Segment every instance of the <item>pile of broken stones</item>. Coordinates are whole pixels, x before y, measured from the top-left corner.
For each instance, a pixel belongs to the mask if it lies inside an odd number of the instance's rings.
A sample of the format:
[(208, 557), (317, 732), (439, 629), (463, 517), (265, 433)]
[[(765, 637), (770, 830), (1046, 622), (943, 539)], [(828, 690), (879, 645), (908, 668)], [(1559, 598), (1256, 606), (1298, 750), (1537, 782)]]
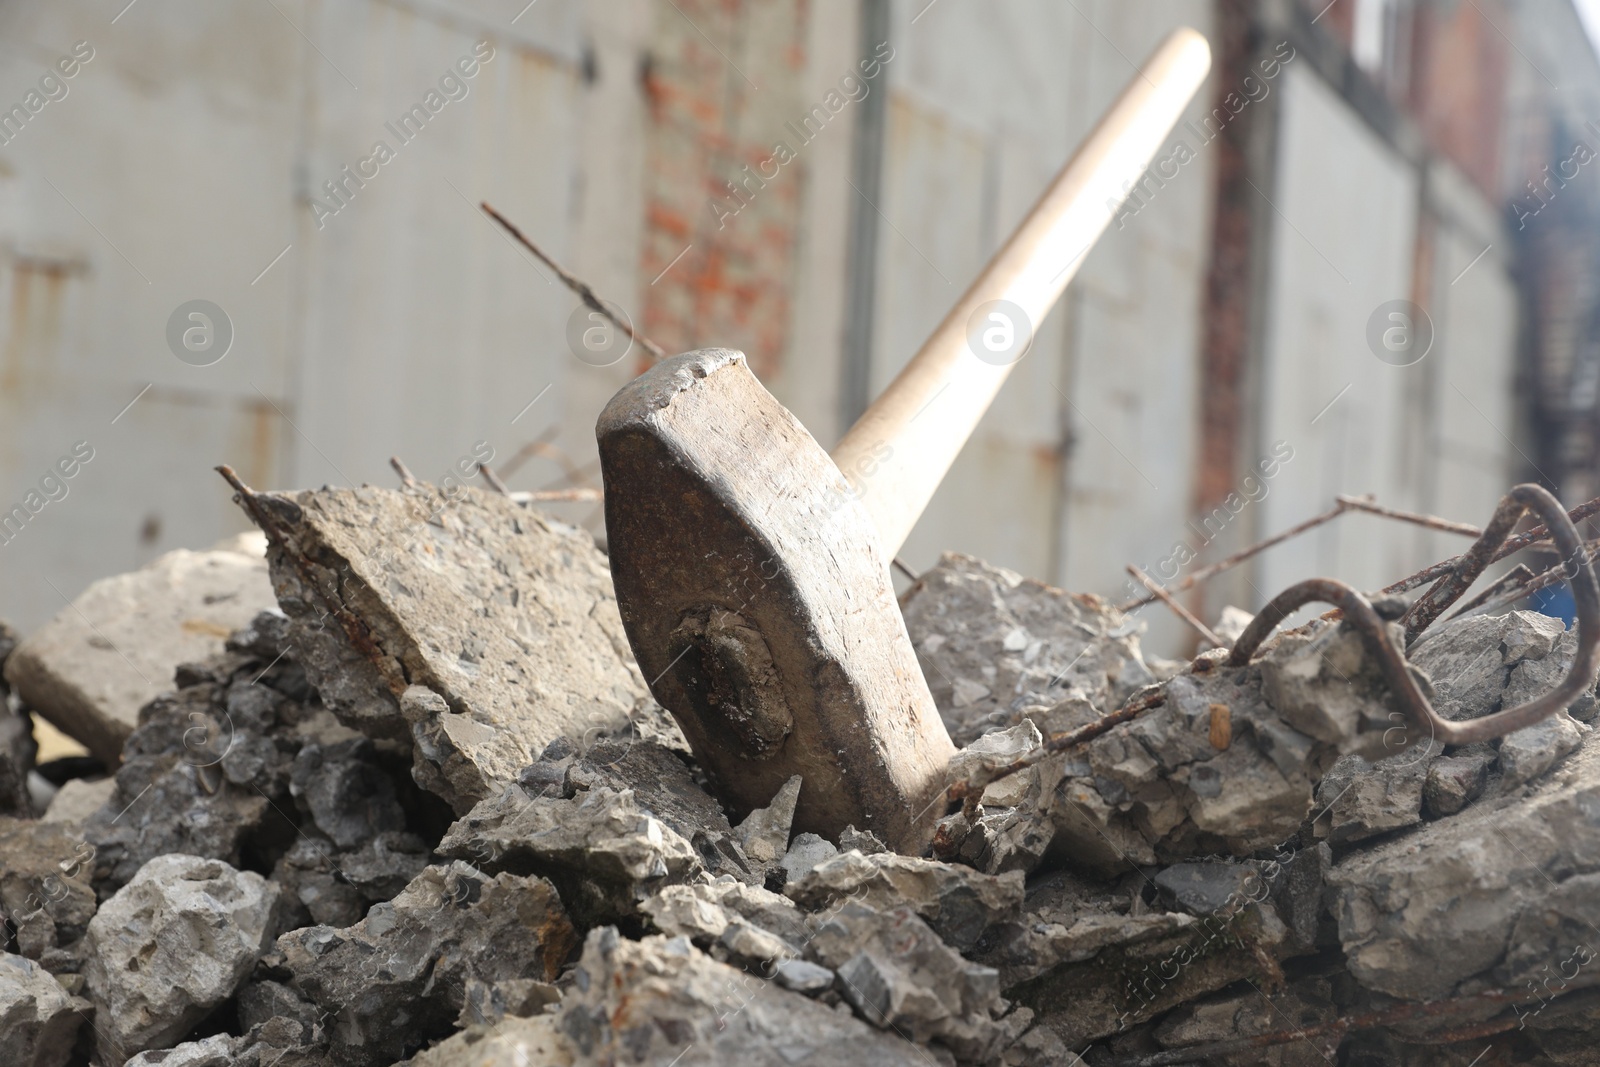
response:
[[(1454, 749), (1405, 739), (1381, 678), (1340, 623), (1320, 623), (1283, 635), (1250, 667), (1156, 661), (1140, 654), (1137, 624), (1095, 597), (1069, 594), (963, 556), (948, 556), (905, 595), (905, 621), (958, 755), (952, 774), (999, 764), (1158, 685), (1163, 706), (987, 788), (980, 804), (945, 818), (936, 857), (896, 856), (867, 831), (791, 835), (799, 778), (754, 812), (726, 812), (709, 793), (674, 722), (651, 700), (622, 633), (604, 556), (588, 535), (491, 494), (417, 486), (260, 495), (273, 534), (264, 559), (244, 544), (169, 555), (139, 571), (101, 581), (25, 641), (0, 633), (8, 706), (0, 725), (0, 1063), (25, 1067), (222, 1067), (708, 1064), (1562, 1064), (1599, 1063), (1600, 823), (1600, 752), (1592, 694), (1552, 720), (1491, 742)], [(1442, 625), (1409, 652), (1447, 718), (1480, 716), (1549, 689), (1572, 661), (1576, 639), (1557, 619), (1518, 611)], [(91, 757), (35, 766), (29, 715), (42, 716), (88, 747)]]

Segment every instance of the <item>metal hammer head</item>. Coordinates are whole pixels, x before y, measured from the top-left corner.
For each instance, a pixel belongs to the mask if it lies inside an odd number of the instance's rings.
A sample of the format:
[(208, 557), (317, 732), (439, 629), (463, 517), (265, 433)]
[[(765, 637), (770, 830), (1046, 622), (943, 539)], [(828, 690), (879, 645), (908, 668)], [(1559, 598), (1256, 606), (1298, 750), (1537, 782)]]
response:
[(871, 830), (900, 851), (919, 851), (943, 811), (939, 802), (951, 745), (915, 657), (871, 523), (833, 462), (799, 422), (759, 384), (739, 352), (711, 348), (665, 360), (626, 386), (608, 404), (597, 423), (611, 569), (625, 630), (653, 694), (677, 719), (714, 787), (736, 816), (767, 803), (790, 776), (804, 776), (794, 827), (835, 838), (848, 825)]

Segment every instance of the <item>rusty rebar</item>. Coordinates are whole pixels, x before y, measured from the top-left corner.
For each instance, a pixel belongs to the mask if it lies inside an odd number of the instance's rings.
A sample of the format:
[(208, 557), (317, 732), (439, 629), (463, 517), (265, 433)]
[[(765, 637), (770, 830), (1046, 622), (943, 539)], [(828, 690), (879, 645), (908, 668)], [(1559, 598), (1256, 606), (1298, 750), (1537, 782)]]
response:
[(1490, 563), (1501, 556), (1496, 553), (1506, 543), (1518, 521), (1530, 510), (1542, 519), (1562, 558), (1571, 566), (1575, 601), (1583, 599), (1578, 588), (1584, 574), (1588, 575), (1586, 593), (1594, 594), (1596, 615), (1600, 617), (1600, 591), (1596, 590), (1582, 540), (1574, 524), (1556, 498), (1541, 486), (1528, 482), (1516, 487), (1502, 499), (1489, 523), (1479, 538), (1447, 573), (1438, 578), (1433, 586), (1413, 603), (1403, 619), (1409, 646), (1452, 604), (1461, 597)]
[(1440, 532), (1454, 533), (1472, 537), (1480, 537), (1482, 530), (1470, 524), (1456, 522), (1428, 514), (1411, 512), (1379, 505), (1370, 495), (1359, 497), (1340, 495), (1335, 499), (1347, 509), (1357, 510), (1383, 517), (1414, 524)]
[(1524, 587), (1525, 583), (1530, 584), (1539, 580), (1543, 575), (1536, 577), (1532, 569), (1526, 564), (1518, 564), (1484, 589), (1481, 593), (1459, 607), (1446, 623), (1459, 619), (1490, 603), (1495, 597), (1508, 589), (1516, 588), (1514, 599), (1520, 599), (1532, 590)]
[[(1286, 530), (1237, 552), (1215, 563), (1199, 568), (1171, 587), (1168, 591), (1174, 594), (1182, 593), (1215, 575), (1232, 568), (1263, 551), (1331, 520), (1348, 510), (1344, 505), (1337, 505), (1332, 509), (1306, 520)], [(1118, 610), (1127, 612), (1153, 602), (1158, 598), (1151, 594), (1118, 605)]]
[(486, 483), (499, 495), (509, 497), (511, 492), (502, 479), (485, 463), (479, 462), (478, 468)]
[(1420, 689), (1403, 656), (1390, 639), (1385, 623), (1364, 595), (1344, 583), (1328, 578), (1303, 581), (1278, 594), (1259, 612), (1238, 639), (1227, 661), (1230, 666), (1244, 666), (1281, 621), (1309, 602), (1333, 603), (1359, 634), (1381, 670), (1401, 710), (1416, 731), (1447, 745), (1461, 745), (1495, 738), (1536, 723), (1564, 710), (1594, 683), (1600, 661), (1600, 589), (1576, 528), (1552, 495), (1538, 485), (1526, 484), (1515, 487), (1501, 502), (1483, 535), (1469, 552), (1465, 563), (1447, 577), (1452, 581), (1437, 600), (1434, 615), (1423, 615), (1422, 627), (1460, 595), (1481, 570), (1524, 512), (1531, 509), (1545, 518), (1553, 538), (1572, 568), (1570, 578), (1577, 607), (1578, 650), (1567, 673), (1552, 690), (1519, 706), (1459, 723), (1440, 718)]
[(1180, 603), (1144, 571), (1130, 563), (1126, 568), (1127, 572), (1138, 581), (1175, 614), (1178, 618), (1189, 626), (1214, 647), (1221, 648), (1226, 647), (1226, 642), (1217, 635), (1202, 621)]
[(632, 340), (640, 344), (658, 361), (665, 358), (666, 353), (661, 347), (639, 332), (624, 318), (618, 316), (603, 302), (589, 285), (563, 268), (513, 224), (486, 202), (480, 202), (481, 209), (508, 232), (511, 236), (554, 271), (563, 284), (573, 291), (588, 308), (604, 316), (620, 329)]
[[(1231, 568), (1270, 548), (1328, 522), (1349, 511), (1356, 510), (1441, 531), (1479, 537), (1479, 528), (1429, 515), (1380, 506), (1369, 497), (1356, 497), (1340, 495), (1333, 508), (1237, 552), (1217, 562), (1198, 569), (1168, 589), (1171, 594), (1182, 593), (1215, 575)], [(1117, 606), (1125, 613), (1153, 602), (1159, 598), (1153, 594), (1131, 599)]]
[[(1398, 594), (1407, 592), (1452, 572), (1465, 558), (1465, 553), (1437, 563), (1384, 587), (1381, 592), (1385, 594)], [(1549, 535), (1546, 525), (1540, 525), (1507, 540), (1499, 547), (1489, 562), (1496, 562), (1513, 554), (1521, 549), (1548, 539)], [(1596, 498), (1565, 512), (1567, 518), (1574, 524), (1600, 513), (1600, 498)]]
[(400, 478), (404, 487), (411, 488), (417, 484), (412, 473), (398, 456), (391, 456), (389, 462)]
[[(1493, 614), (1536, 592), (1567, 580), (1570, 576), (1566, 563), (1559, 563), (1541, 572), (1535, 574), (1524, 565), (1520, 565), (1456, 612), (1440, 626), (1444, 626), (1472, 614)], [(1600, 538), (1585, 543), (1585, 554), (1591, 565), (1600, 555)], [(1509, 590), (1505, 588), (1513, 576), (1518, 576), (1520, 584)]]

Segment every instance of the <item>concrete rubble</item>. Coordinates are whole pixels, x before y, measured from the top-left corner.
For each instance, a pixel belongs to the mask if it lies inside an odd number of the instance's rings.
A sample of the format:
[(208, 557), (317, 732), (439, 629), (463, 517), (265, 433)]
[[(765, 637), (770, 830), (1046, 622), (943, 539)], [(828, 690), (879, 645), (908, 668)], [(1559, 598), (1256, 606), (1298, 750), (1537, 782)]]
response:
[[(902, 600), (909, 635), (958, 752), (949, 777), (978, 782), (973, 799), (946, 812), (928, 855), (899, 855), (854, 826), (833, 839), (794, 831), (799, 776), (734, 823), (672, 722), (649, 698), (622, 635), (603, 555), (588, 536), (490, 494), (416, 487), (251, 495), (245, 504), (269, 534), (268, 563), (235, 553), (217, 567), (270, 582), (277, 601), (254, 599), (182, 655), (155, 620), (204, 619), (205, 581), (168, 581), (146, 625), (114, 636), (158, 684), (136, 695), (97, 647), (66, 642), (72, 610), (17, 645), (0, 744), (0, 1060), (47, 1067), (435, 1067), (813, 1063), (963, 1067), (1196, 1062), (1244, 1065), (1468, 1064), (1491, 1042), (1506, 1063), (1592, 1063), (1600, 922), (1600, 705), (1589, 692), (1558, 717), (1492, 742), (1452, 747), (1400, 730), (1387, 685), (1347, 626), (1323, 620), (1278, 636), (1245, 668), (1213, 652), (1184, 664), (1148, 661), (1139, 648), (1140, 619), (963, 556), (945, 556)], [(1514, 612), (1439, 623), (1407, 653), (1443, 716), (1467, 719), (1512, 706), (1553, 686), (1576, 656), (1576, 635), (1548, 616)], [(45, 808), (28, 794), (33, 711), (97, 749), (112, 777), (67, 781)], [(1019, 773), (995, 776), (1055, 733), (1089, 724), (1136, 698), (1155, 706)], [(107, 582), (124, 600), (149, 570)]]
[(120, 1064), (130, 1054), (171, 1044), (233, 994), (258, 961), (269, 935), (280, 890), (253, 872), (240, 872), (221, 861), (172, 853), (150, 860), (133, 879), (102, 905), (88, 925), (83, 976), (97, 1016), (97, 1054), (110, 1065)]
[(115, 766), (130, 732), (137, 726), (139, 710), (166, 687), (177, 664), (202, 659), (220, 650), (224, 639), (264, 610), (277, 608), (263, 561), (237, 552), (176, 550), (160, 557), (140, 570), (96, 582), (76, 597), (70, 608), (27, 637), (5, 661), (4, 676), (21, 701), (83, 744), (104, 763)]
[(69, 994), (50, 973), (31, 960), (7, 953), (0, 953), (0, 1036), (9, 1062), (22, 1067), (63, 1067), (71, 1061), (78, 1032), (94, 1009), (85, 999)]

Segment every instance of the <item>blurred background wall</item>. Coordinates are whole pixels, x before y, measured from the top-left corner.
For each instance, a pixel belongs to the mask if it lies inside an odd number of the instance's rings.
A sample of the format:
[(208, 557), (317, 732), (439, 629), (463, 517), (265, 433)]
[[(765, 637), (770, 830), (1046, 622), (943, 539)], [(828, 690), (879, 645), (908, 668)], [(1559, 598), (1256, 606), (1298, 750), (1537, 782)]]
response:
[[(1572, 0), (212, 0), (2, 0), (0, 8), (0, 316), (0, 508), (16, 517), (0, 533), (0, 614), (30, 630), (96, 577), (138, 566), (171, 547), (202, 547), (247, 525), (212, 466), (227, 461), (258, 488), (395, 482), (390, 455), (434, 482), (484, 449), (514, 490), (599, 485), (592, 424), (609, 395), (644, 366), (641, 350), (596, 357), (571, 340), (590, 325), (577, 299), (476, 209), (486, 199), (667, 349), (732, 346), (827, 447), (920, 344), (1164, 33), (1187, 23), (1212, 40), (1212, 79), (1052, 313), (901, 555), (912, 571), (958, 549), (1072, 589), (1127, 599), (1129, 562), (1166, 581), (1327, 508), (1344, 492), (1480, 525), (1513, 481), (1542, 480), (1571, 504), (1596, 494), (1600, 349), (1600, 65)], [(1230, 603), (1252, 609), (1291, 580), (1325, 573), (1371, 589), (1465, 546), (1465, 539), (1349, 514), (1185, 596), (1204, 618)], [(216, 337), (181, 359), (170, 326), (195, 299), (217, 307)], [(1193, 639), (1165, 615), (1146, 612), (1155, 649), (1174, 654)], [(550, 510), (603, 534), (598, 505), (556, 504)], [(41, 483), (74, 448), (93, 451), (70, 478)], [(1397, 327), (1413, 348), (1381, 343)]]

